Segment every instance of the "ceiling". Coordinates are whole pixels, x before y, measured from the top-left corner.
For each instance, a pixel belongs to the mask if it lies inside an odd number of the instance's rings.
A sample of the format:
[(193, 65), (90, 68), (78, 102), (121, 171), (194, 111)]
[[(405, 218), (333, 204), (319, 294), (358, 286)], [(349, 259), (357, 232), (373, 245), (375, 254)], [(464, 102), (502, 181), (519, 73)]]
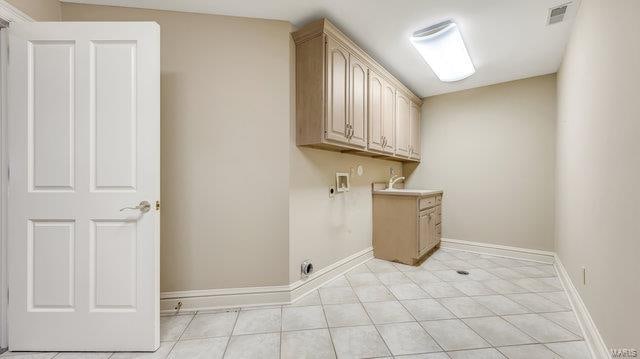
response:
[[(556, 72), (559, 67), (570, 32), (572, 23), (580, 0), (573, 0), (563, 23), (546, 26), (549, 8), (569, 2), (569, 0), (334, 0), (86, 0), (62, 0), (70, 2), (134, 7), (285, 20), (299, 27), (310, 21), (323, 17), (330, 20), (418, 95), (423, 97)], [(477, 71), (470, 78), (454, 83), (440, 82), (409, 41), (409, 36), (417, 30), (450, 18), (458, 24)]]

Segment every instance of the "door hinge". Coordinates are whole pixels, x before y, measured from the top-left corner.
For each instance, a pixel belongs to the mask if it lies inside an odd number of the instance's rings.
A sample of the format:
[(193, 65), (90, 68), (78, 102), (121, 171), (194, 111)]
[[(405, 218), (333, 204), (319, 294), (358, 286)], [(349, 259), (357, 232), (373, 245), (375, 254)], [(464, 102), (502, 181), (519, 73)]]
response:
[(157, 200), (155, 206), (156, 210), (160, 210), (160, 202), (158, 201)]

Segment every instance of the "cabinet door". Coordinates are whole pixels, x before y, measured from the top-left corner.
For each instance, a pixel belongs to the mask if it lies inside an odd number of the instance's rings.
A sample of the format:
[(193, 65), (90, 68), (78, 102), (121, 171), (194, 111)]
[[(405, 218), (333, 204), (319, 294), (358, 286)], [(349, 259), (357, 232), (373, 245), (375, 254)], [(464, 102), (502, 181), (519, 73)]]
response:
[(350, 101), (350, 110), (349, 123), (351, 127), (351, 132), (349, 136), (349, 140), (350, 144), (358, 146), (365, 147), (367, 139), (367, 87), (367, 79), (368, 69), (362, 60), (350, 54), (349, 71), (350, 82), (349, 85), (350, 91), (349, 95)]
[(410, 106), (410, 141), (409, 152), (410, 158), (415, 159), (420, 159), (421, 148), (420, 133), (420, 107), (411, 101)]
[(399, 91), (396, 91), (396, 151), (396, 155), (407, 157), (409, 156), (410, 136), (410, 102), (406, 96)]
[(383, 102), (384, 80), (376, 73), (370, 70), (369, 75), (369, 110), (368, 133), (368, 148), (373, 150), (382, 151), (384, 147), (383, 128), (383, 119), (384, 113)]
[(419, 217), (418, 251), (419, 255), (422, 255), (426, 251), (430, 250), (436, 243), (436, 225), (435, 223), (434, 208), (420, 212)]
[(326, 82), (327, 88), (325, 130), (325, 138), (332, 141), (348, 143), (348, 105), (349, 63), (349, 54), (346, 49), (330, 37), (327, 37), (326, 48)]
[(396, 91), (394, 86), (385, 81), (383, 84), (382, 103), (383, 112), (382, 121), (382, 136), (384, 136), (384, 151), (391, 154), (395, 153), (396, 143), (395, 128), (396, 122), (396, 118), (395, 114), (396, 110)]

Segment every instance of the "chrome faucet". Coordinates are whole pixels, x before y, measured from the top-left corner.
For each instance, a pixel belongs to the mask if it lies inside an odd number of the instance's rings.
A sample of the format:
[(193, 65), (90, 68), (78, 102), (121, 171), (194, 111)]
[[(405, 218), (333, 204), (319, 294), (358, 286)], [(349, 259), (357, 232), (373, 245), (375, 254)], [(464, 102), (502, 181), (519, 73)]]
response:
[(393, 189), (394, 186), (398, 181), (405, 180), (405, 177), (401, 177), (397, 175), (393, 175), (389, 180), (388, 187), (387, 189)]

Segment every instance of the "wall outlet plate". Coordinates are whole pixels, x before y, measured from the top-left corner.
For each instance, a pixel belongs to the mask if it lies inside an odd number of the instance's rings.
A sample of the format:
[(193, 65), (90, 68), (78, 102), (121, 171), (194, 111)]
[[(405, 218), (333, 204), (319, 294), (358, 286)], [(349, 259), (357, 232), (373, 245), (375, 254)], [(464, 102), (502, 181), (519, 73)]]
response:
[(340, 192), (348, 192), (350, 188), (349, 179), (349, 173), (336, 173), (336, 183), (337, 191)]

